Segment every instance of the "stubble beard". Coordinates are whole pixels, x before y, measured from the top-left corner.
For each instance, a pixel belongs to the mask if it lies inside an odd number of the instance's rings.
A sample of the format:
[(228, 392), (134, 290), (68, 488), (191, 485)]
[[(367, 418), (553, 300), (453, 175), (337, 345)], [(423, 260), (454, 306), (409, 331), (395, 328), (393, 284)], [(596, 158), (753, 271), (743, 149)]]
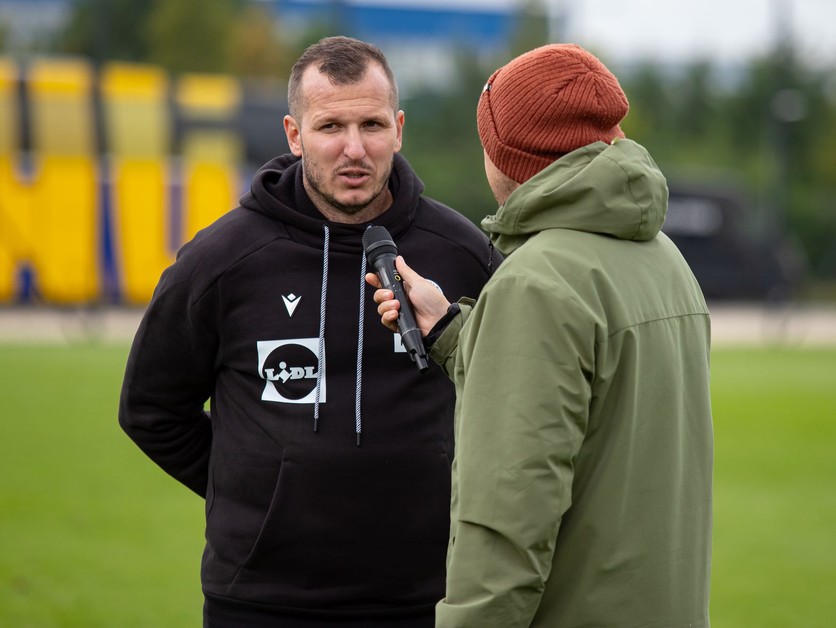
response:
[[(357, 222), (359, 218), (370, 219), (380, 214), (388, 207), (378, 206), (384, 204), (386, 199), (386, 191), (393, 166), (391, 162), (378, 188), (374, 191), (368, 201), (353, 203), (344, 203), (338, 200), (335, 196), (324, 191), (324, 183), (322, 173), (314, 161), (303, 155), (303, 176), (305, 187), (315, 206), (328, 218), (335, 219), (330, 214), (335, 213), (353, 220), (350, 222)], [(369, 170), (366, 166), (361, 163), (343, 164), (333, 171), (334, 177), (338, 171), (347, 167), (354, 167)], [(369, 216), (365, 217), (366, 212)]]

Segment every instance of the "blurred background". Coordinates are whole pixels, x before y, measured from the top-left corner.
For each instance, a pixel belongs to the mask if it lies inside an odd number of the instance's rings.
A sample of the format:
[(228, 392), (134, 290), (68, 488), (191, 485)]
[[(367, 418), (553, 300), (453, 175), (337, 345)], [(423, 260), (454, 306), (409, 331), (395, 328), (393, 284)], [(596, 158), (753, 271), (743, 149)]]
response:
[(709, 300), (779, 303), (836, 299), (836, 40), (827, 29), (836, 21), (836, 7), (828, 0), (770, 0), (678, 2), (583, 0), (0, 0), (0, 305), (43, 304), (56, 306), (143, 305), (179, 246), (201, 228), (235, 205), (256, 167), (287, 149), (282, 126), (288, 70), (302, 49), (326, 34), (348, 34), (376, 43), (386, 52), (398, 77), (406, 119), (404, 152), (426, 184), (428, 194), (453, 206), (476, 222), (495, 209), (484, 175), (473, 111), (486, 76), (515, 54), (551, 41), (571, 41), (593, 50), (618, 74), (632, 105), (624, 126), (627, 135), (646, 145), (670, 180), (671, 206), (665, 229), (685, 253)]
[(648, 148), (667, 176), (672, 198), (664, 230), (681, 247), (708, 299), (712, 314), (712, 391), (716, 450), (712, 624), (719, 628), (829, 628), (836, 624), (832, 595), (836, 572), (836, 167), (836, 7), (834, 0), (186, 0), (0, 0), (0, 627), (158, 628), (200, 625), (202, 599), (198, 571), (203, 542), (203, 502), (152, 465), (118, 428), (115, 412), (130, 339), (162, 271), (194, 233), (236, 205), (257, 167), (288, 149), (282, 128), (288, 71), (301, 50), (325, 35), (344, 34), (374, 42), (388, 55), (398, 80), (406, 117), (403, 152), (425, 182), (427, 194), (456, 208), (476, 223), (496, 209), (484, 176), (475, 120), (475, 105), (488, 74), (517, 54), (548, 42), (576, 42), (597, 54), (618, 76), (632, 105), (623, 130)]

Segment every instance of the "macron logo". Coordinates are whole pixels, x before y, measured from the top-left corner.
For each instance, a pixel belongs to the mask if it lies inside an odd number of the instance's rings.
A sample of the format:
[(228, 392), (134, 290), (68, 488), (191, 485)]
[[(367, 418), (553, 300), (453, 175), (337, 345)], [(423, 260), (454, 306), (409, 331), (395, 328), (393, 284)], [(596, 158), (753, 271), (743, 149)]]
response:
[(289, 316), (292, 317), (294, 313), (296, 308), (301, 300), (301, 296), (297, 296), (292, 293), (288, 295), (282, 295), (282, 298)]

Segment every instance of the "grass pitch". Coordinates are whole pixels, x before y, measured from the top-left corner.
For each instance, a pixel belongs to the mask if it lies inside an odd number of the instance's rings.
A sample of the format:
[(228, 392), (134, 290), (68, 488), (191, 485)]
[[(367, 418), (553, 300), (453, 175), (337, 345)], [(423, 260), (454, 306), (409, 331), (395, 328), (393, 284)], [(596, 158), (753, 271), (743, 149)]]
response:
[[(0, 345), (0, 627), (183, 627), (200, 625), (202, 600), (198, 573), (203, 534), (203, 502), (149, 462), (117, 426), (116, 411), (127, 346), (91, 345)], [(836, 349), (718, 349), (714, 351), (712, 378), (716, 450), (712, 624), (718, 628), (823, 627), (834, 625), (832, 589), (836, 573)]]
[(784, 350), (720, 350), (713, 352), (712, 383), (715, 432), (715, 512), (712, 593), (712, 621), (719, 628), (784, 628), (791, 627), (822, 628), (836, 625), (832, 594), (836, 576), (836, 349)]
[(35, 628), (46, 627), (181, 627), (201, 625), (202, 598), (198, 570), (202, 544), (202, 501), (147, 460), (116, 424), (118, 397), (128, 347), (86, 345), (82, 346), (0, 346), (0, 545), (0, 626)]

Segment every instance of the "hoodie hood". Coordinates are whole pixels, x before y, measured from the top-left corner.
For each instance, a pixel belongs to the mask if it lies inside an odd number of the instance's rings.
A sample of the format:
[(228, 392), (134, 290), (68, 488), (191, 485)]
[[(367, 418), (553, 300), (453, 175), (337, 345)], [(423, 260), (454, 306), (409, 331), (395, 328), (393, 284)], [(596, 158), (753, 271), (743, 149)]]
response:
[(665, 178), (649, 154), (643, 147), (631, 140), (617, 139), (611, 144), (596, 142), (574, 151), (560, 158), (516, 189), (494, 215), (486, 217), (481, 224), (497, 248), (508, 256), (530, 237), (545, 229), (569, 229), (611, 236), (625, 240), (645, 241), (655, 238), (664, 223), (668, 200), (668, 190)]
[[(302, 160), (289, 153), (273, 159), (260, 168), (253, 178), (250, 190), (239, 201), (243, 208), (268, 216), (285, 224), (291, 232), (294, 239), (316, 247), (322, 247), (324, 225), (328, 225), (331, 235), (331, 246), (334, 251), (358, 252), (362, 250), (362, 243), (358, 235), (363, 233), (368, 224), (348, 224), (329, 221), (316, 208), (304, 189)], [(412, 224), (424, 186), (423, 182), (417, 177), (404, 157), (395, 153), (389, 185), (394, 202), (389, 209), (373, 220), (373, 224), (383, 226), (395, 237), (404, 233)]]

